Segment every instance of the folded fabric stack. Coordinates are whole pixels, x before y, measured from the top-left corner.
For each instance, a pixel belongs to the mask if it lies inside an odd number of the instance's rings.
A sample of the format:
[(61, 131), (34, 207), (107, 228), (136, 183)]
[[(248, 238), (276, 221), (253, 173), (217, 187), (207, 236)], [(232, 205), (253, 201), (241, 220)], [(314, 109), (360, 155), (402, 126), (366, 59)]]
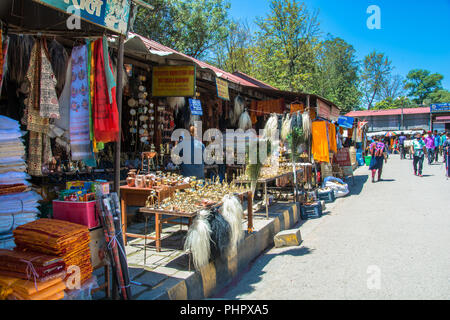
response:
[(25, 251), (33, 251), (60, 257), (66, 263), (66, 269), (76, 265), (80, 268), (81, 284), (91, 278), (93, 270), (91, 262), (89, 243), (90, 239), (89, 229), (85, 226), (80, 225), (60, 220), (50, 219), (39, 219), (17, 228), (14, 232), (14, 240), (18, 250)]
[(66, 274), (64, 261), (60, 257), (47, 255), (40, 253), (29, 251), (24, 252), (20, 251), (15, 251), (0, 249), (0, 275), (42, 282), (57, 278), (64, 278)]
[(23, 158), (25, 154), (25, 149), (21, 138), (23, 134), (20, 130), (20, 126), (18, 122), (5, 116), (0, 116), (0, 202), (2, 205), (0, 207), (0, 248), (7, 249), (12, 249), (14, 245), (12, 232), (16, 227), (35, 220), (39, 214), (38, 205), (38, 201), (43, 199), (35, 192), (30, 190), (30, 183), (26, 180), (31, 177), (25, 173), (27, 167)]
[(12, 277), (0, 276), (0, 293), (1, 291), (0, 299), (19, 300), (60, 300), (64, 298), (64, 291), (66, 286), (62, 278), (56, 278), (42, 282), (36, 282)]

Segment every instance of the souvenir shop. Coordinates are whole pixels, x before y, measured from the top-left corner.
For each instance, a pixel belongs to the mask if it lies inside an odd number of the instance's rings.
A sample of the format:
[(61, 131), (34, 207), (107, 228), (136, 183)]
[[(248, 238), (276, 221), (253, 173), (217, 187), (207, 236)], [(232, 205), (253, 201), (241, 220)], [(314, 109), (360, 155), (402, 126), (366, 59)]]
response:
[[(63, 1), (15, 1), (5, 0), (0, 11), (1, 30), (0, 37), (0, 201), (9, 205), (0, 208), (0, 299), (25, 300), (89, 299), (93, 290), (104, 289), (110, 295), (110, 279), (119, 290), (113, 290), (114, 297), (129, 298), (127, 258), (119, 250), (123, 245), (117, 235), (121, 231), (119, 198), (110, 188), (117, 168), (115, 157), (119, 140), (121, 99), (125, 77), (123, 68), (117, 68), (123, 61), (123, 40), (127, 30), (130, 1), (117, 1), (99, 4), (99, 14), (92, 23), (93, 13), (81, 8), (81, 19), (75, 19), (77, 28), (68, 28), (68, 5)], [(104, 269), (103, 281), (92, 274), (95, 269)], [(110, 47), (111, 42), (122, 49), (116, 50)]]

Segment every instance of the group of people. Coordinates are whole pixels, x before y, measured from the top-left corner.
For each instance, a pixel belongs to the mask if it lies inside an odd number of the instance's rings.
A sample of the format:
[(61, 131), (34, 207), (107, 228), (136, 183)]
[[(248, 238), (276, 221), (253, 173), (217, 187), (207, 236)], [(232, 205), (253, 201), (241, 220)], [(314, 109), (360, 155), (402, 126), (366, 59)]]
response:
[(427, 156), (429, 166), (432, 165), (434, 161), (436, 164), (439, 160), (439, 155), (443, 155), (443, 161), (446, 166), (446, 176), (449, 177), (450, 175), (449, 169), (450, 155), (450, 132), (445, 133), (440, 136), (435, 130), (433, 135), (432, 131), (423, 135), (419, 133), (415, 135), (415, 139), (413, 142), (412, 150), (414, 157), (413, 168), (414, 166), (414, 175), (422, 176), (423, 168), (423, 164), (425, 157), (425, 153)]
[[(436, 130), (434, 133), (430, 132), (422, 134), (417, 133), (411, 143), (408, 143), (408, 137), (402, 132), (400, 136), (396, 141), (399, 151), (401, 159), (406, 159), (406, 155), (408, 148), (413, 157), (413, 161), (414, 175), (422, 177), (423, 175), (423, 164), (426, 153), (429, 165), (439, 161), (439, 155), (441, 155), (446, 166), (446, 176), (450, 178), (450, 132), (439, 134)], [(378, 136), (374, 138), (368, 149), (369, 155), (372, 156), (371, 162), (369, 168), (372, 172), (372, 183), (376, 182), (375, 177), (378, 170), (378, 181), (381, 181), (381, 177), (383, 169), (383, 164), (387, 162), (389, 149), (387, 145), (383, 142), (383, 137)]]

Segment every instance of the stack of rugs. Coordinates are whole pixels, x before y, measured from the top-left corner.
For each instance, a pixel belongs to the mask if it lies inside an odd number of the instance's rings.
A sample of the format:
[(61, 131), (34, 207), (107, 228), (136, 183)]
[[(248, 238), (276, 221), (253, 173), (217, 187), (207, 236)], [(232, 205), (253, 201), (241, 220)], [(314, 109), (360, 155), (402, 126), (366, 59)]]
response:
[(0, 299), (23, 300), (60, 300), (64, 298), (64, 292), (66, 286), (63, 280), (66, 274), (64, 261), (58, 257), (46, 255), (34, 252), (23, 252), (0, 249)]
[(14, 248), (13, 231), (16, 227), (35, 220), (39, 214), (38, 203), (42, 198), (35, 192), (30, 190), (30, 183), (26, 180), (31, 177), (26, 173), (27, 167), (24, 160), (25, 148), (22, 139), (23, 133), (18, 122), (10, 118), (0, 115), (0, 220), (0, 248), (7, 249)]
[[(22, 251), (31, 251), (59, 257), (63, 260), (66, 266), (66, 270), (72, 266), (76, 266), (80, 268), (80, 282), (82, 284), (91, 278), (93, 270), (91, 262), (90, 249), (89, 245), (90, 241), (90, 236), (89, 229), (85, 226), (72, 223), (60, 220), (50, 219), (40, 219), (14, 229), (14, 240), (16, 245), (16, 249)], [(66, 279), (71, 275), (68, 272)]]

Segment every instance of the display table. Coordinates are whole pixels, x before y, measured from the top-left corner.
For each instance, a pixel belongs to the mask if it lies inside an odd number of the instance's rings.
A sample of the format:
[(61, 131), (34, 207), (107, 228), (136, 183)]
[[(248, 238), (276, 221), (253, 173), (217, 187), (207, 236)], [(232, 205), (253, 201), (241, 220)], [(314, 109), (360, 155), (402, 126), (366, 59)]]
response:
[(122, 232), (124, 240), (124, 244), (127, 245), (127, 237), (136, 237), (136, 235), (131, 234), (127, 234), (127, 206), (145, 207), (148, 198), (151, 194), (152, 191), (156, 191), (159, 203), (160, 202), (169, 197), (178, 190), (190, 188), (190, 184), (184, 184), (179, 186), (169, 187), (166, 189), (159, 189), (141, 188), (125, 186), (120, 187), (121, 206), (122, 212)]
[[(193, 213), (170, 211), (148, 208), (141, 208), (139, 211), (144, 214), (145, 219), (146, 217), (145, 228), (145, 235), (131, 235), (137, 238), (145, 239), (145, 248), (146, 246), (146, 240), (156, 240), (156, 249), (159, 253), (161, 250), (161, 239), (162, 223), (171, 224), (186, 225), (189, 227), (192, 223), (193, 220), (198, 214), (201, 210)], [(253, 208), (252, 195), (251, 191), (250, 191), (235, 195), (243, 202), (245, 197), (247, 197), (248, 220), (247, 225), (248, 232), (251, 233), (253, 232)], [(155, 237), (147, 236), (147, 229), (148, 219), (155, 215)], [(172, 221), (181, 218), (188, 218), (188, 223), (178, 222)], [(218, 203), (214, 205), (204, 209), (211, 209), (216, 207), (220, 207), (223, 203)], [(163, 216), (168, 216), (167, 218), (163, 218)], [(130, 236), (129, 234), (126, 235)]]
[[(265, 216), (269, 219), (269, 203), (267, 195), (268, 185), (269, 183), (281, 178), (293, 176), (294, 172), (289, 172), (282, 174), (272, 177), (263, 179), (259, 179), (257, 180), (257, 184), (263, 184), (265, 202), (266, 212)], [(297, 184), (293, 183), (293, 191), (294, 197), (296, 202), (298, 202), (298, 181), (297, 179)], [(240, 184), (251, 184), (251, 181), (249, 180), (236, 179), (233, 183)], [(299, 169), (297, 170), (296, 171), (296, 175), (300, 172), (304, 171), (302, 170), (304, 169)]]

